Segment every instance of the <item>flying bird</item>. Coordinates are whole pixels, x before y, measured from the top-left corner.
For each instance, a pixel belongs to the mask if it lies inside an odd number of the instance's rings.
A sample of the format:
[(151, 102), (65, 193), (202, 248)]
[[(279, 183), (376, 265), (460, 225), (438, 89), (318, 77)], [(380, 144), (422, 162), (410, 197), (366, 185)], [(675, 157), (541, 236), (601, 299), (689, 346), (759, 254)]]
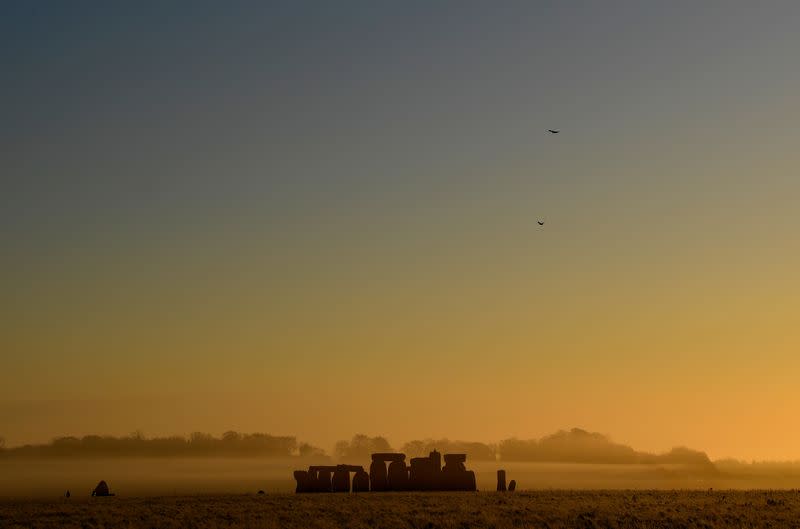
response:
[(542, 226), (544, 225), (544, 221), (537, 221), (538, 225)]
[(557, 134), (561, 131), (560, 130), (548, 129), (548, 133), (549, 132), (553, 134)]

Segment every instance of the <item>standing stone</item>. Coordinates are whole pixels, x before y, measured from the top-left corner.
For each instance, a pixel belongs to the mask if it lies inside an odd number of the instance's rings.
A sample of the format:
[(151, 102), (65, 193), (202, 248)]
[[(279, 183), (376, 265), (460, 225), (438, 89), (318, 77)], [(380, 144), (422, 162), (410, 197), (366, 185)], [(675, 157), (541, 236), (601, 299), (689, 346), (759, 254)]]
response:
[(370, 470), (369, 474), (371, 490), (374, 491), (383, 491), (387, 490), (387, 471), (384, 461), (377, 459), (373, 456), (373, 460), (370, 466)]
[(293, 474), (296, 481), (296, 493), (304, 493), (313, 491), (313, 487), (310, 483), (310, 479), (309, 472), (300, 470), (296, 470)]
[(331, 472), (326, 468), (322, 468), (324, 469), (320, 469), (317, 475), (317, 486), (316, 490), (319, 492), (331, 492), (332, 488), (332, 479)]
[(92, 496), (110, 496), (109, 489), (107, 483), (103, 480), (101, 480), (92, 492)]
[(505, 470), (497, 470), (497, 492), (506, 492), (506, 474)]
[(350, 480), (349, 471), (343, 466), (339, 466), (341, 467), (337, 467), (333, 474), (332, 484), (332, 488), (333, 492), (350, 492)]
[(362, 469), (356, 472), (353, 477), (352, 484), (352, 490), (355, 494), (355, 492), (369, 492), (370, 488), (370, 479), (369, 474)]
[(474, 473), (465, 469), (466, 454), (446, 454), (444, 457), (445, 464), (441, 471), (441, 479), (440, 488), (443, 490), (465, 490), (472, 491), (476, 490)]
[(407, 467), (403, 461), (392, 461), (388, 467), (387, 490), (400, 491), (407, 490), (409, 487), (409, 475)]
[(512, 492), (515, 491), (516, 487), (516, 481), (512, 479), (509, 483), (508, 487), (508, 491)]

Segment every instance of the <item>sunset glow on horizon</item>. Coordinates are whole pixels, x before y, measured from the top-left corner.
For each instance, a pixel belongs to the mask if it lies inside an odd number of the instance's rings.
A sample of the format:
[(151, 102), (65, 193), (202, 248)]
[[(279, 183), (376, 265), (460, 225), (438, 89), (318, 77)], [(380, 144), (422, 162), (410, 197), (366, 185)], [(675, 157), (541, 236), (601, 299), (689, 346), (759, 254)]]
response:
[(529, 2), (497, 9), (475, 3), (332, 4), (242, 7), (200, 2), (190, 10), (154, 4), (126, 8), (99, 3), (84, 16), (65, 5), (0, 7), (0, 53), (5, 71), (0, 88), (0, 293), (0, 436), (14, 446), (64, 435), (246, 431), (295, 436), (326, 449), (356, 433), (386, 436), (393, 445), (426, 437), (495, 442), (509, 437), (536, 438), (573, 426), (603, 433), (638, 450), (663, 452), (680, 445), (704, 451), (713, 459), (799, 460), (800, 284), (800, 148), (799, 4), (776, 2), (767, 10), (741, 2), (619, 2), (612, 5)]

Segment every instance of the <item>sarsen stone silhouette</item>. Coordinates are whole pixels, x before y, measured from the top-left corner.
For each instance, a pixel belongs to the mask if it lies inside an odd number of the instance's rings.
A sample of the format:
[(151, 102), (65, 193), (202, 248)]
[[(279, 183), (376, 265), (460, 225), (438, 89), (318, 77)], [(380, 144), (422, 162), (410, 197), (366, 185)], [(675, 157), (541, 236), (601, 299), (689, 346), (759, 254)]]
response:
[[(465, 470), (466, 454), (444, 454), (444, 467), (442, 467), (442, 454), (435, 450), (426, 457), (418, 457), (410, 459), (410, 465), (406, 465), (406, 455), (401, 453), (372, 453), (369, 474), (360, 466), (347, 465), (325, 466), (310, 466), (307, 471), (299, 470), (294, 472), (297, 493), (320, 492), (341, 492), (396, 491), (410, 490), (415, 491), (433, 490), (442, 491), (476, 491), (476, 484), (474, 472)], [(351, 487), (350, 472), (354, 473)]]

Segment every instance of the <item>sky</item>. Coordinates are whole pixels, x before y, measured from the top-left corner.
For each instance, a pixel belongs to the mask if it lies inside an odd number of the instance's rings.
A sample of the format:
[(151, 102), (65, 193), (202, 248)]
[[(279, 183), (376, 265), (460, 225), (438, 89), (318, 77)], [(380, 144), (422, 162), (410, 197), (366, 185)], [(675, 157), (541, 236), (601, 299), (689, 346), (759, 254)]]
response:
[(800, 389), (799, 237), (800, 3), (706, 2), (168, 2), (2, 2), (0, 18), (0, 435), (11, 445), (89, 433), (162, 435), (235, 430), (295, 435), (325, 448), (358, 432), (386, 436), (394, 444), (425, 437), (488, 441), (540, 437), (561, 428), (582, 427), (650, 452), (687, 444), (716, 458), (800, 459)]

